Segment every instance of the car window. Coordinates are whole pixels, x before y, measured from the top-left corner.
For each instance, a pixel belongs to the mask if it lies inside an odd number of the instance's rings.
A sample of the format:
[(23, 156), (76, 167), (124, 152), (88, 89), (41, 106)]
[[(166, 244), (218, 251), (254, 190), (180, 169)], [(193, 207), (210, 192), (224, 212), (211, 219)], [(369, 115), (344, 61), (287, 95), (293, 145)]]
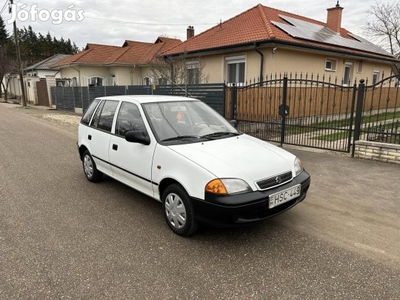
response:
[(103, 102), (97, 110), (92, 122), (91, 126), (108, 132), (111, 132), (112, 124), (115, 113), (117, 107), (119, 102), (118, 101), (106, 100), (108, 101), (103, 101)]
[(129, 131), (145, 131), (144, 123), (139, 110), (137, 106), (133, 103), (123, 102), (119, 111), (117, 119), (115, 131), (116, 135), (124, 136)]
[(94, 99), (89, 106), (81, 120), (81, 123), (87, 125), (89, 125), (89, 123), (91, 119), (92, 115), (100, 100), (98, 99)]

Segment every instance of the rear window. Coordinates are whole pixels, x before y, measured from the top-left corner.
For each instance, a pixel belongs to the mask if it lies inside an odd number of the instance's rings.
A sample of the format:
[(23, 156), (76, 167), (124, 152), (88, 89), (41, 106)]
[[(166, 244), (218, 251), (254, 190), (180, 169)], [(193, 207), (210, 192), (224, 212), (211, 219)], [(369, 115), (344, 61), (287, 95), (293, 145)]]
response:
[(82, 118), (81, 121), (82, 124), (89, 125), (89, 123), (91, 119), (92, 115), (98, 104), (100, 100), (98, 99), (94, 99), (89, 106)]

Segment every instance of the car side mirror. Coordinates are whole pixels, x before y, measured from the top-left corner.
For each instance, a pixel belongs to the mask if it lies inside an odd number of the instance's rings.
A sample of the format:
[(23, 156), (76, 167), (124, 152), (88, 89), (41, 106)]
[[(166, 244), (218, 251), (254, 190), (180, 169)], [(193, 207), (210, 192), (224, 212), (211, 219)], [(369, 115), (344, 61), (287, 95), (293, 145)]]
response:
[(137, 143), (145, 145), (149, 145), (150, 143), (150, 139), (148, 135), (145, 131), (128, 131), (125, 136), (125, 138), (128, 142)]
[(230, 125), (231, 125), (235, 128), (237, 128), (238, 123), (237, 120), (229, 120)]

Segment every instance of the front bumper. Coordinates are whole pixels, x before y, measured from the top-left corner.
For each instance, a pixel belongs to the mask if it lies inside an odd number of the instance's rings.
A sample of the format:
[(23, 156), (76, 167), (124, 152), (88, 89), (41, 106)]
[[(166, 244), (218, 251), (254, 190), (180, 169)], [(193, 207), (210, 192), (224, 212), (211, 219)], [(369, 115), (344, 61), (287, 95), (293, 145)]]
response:
[[(304, 171), (290, 182), (276, 188), (264, 191), (259, 191), (243, 194), (224, 196), (206, 195), (206, 200), (192, 199), (196, 215), (196, 219), (201, 222), (204, 222), (218, 226), (222, 226), (248, 223), (261, 220), (275, 216), (293, 207), (300, 202), (304, 200), (310, 185), (311, 178), (308, 172)], [(287, 202), (273, 208), (269, 210), (269, 195), (294, 186), (301, 183), (301, 191), (300, 196)]]

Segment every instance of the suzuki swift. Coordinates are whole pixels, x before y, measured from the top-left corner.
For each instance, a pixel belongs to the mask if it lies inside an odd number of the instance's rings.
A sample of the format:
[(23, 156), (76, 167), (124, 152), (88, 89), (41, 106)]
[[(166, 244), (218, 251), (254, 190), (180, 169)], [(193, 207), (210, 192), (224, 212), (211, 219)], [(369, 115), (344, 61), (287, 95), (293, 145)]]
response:
[(117, 180), (161, 202), (165, 219), (172, 231), (183, 236), (193, 234), (200, 223), (206, 222), (217, 225), (242, 224), (262, 220), (286, 211), (305, 199), (310, 183), (310, 176), (303, 168), (299, 159), (291, 153), (269, 143), (239, 132), (233, 125), (203, 102), (192, 98), (169, 96), (109, 96), (95, 99), (82, 117), (78, 132), (78, 148), (85, 176), (90, 182), (99, 182), (104, 174)]

